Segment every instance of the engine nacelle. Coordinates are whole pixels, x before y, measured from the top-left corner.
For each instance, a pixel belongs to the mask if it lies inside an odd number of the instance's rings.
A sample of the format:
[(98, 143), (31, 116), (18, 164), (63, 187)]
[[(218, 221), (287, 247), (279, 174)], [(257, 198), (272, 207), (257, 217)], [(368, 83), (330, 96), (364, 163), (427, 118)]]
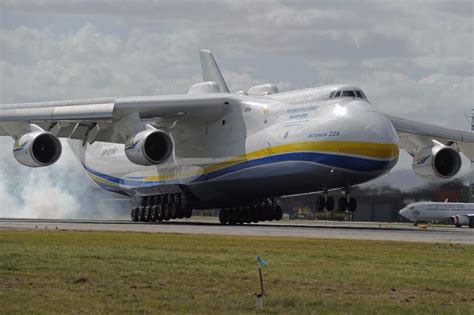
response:
[(40, 167), (52, 165), (54, 163), (60, 158), (62, 151), (62, 146), (60, 141), (57, 137), (50, 133), (45, 131), (35, 131), (24, 134), (15, 141), (13, 149), (13, 153), (16, 160), (23, 165), (31, 167)]
[(454, 215), (449, 218), (450, 223), (458, 227), (462, 226), (463, 225), (470, 225), (470, 220), (468, 216), (460, 215)]
[(148, 129), (137, 133), (134, 137), (129, 138), (125, 146), (125, 153), (128, 159), (134, 164), (147, 166), (161, 164), (167, 161), (171, 155), (173, 148), (172, 141), (168, 134), (160, 130), (154, 129)]
[(423, 149), (416, 153), (413, 159), (412, 166), (414, 173), (421, 177), (430, 180), (449, 179), (455, 176), (460, 170), (462, 163), (460, 155), (454, 148), (440, 144), (431, 147)]

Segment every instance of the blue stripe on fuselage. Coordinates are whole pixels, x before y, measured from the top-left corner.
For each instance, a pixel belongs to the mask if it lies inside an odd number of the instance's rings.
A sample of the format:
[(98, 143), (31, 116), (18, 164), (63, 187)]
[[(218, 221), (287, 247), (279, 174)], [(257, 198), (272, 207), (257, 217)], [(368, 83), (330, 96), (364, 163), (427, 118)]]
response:
[(269, 165), (274, 163), (295, 161), (296, 162), (309, 162), (332, 167), (344, 169), (351, 171), (366, 173), (372, 173), (381, 172), (394, 166), (397, 161), (397, 159), (383, 161), (349, 156), (315, 152), (298, 152), (296, 153), (288, 153), (268, 156), (235, 164), (219, 170), (213, 171), (209, 173), (191, 177), (168, 180), (138, 180), (135, 178), (119, 178), (104, 174), (90, 168), (84, 165), (85, 169), (89, 172), (108, 181), (121, 185), (135, 187), (144, 187), (157, 185), (181, 183), (189, 178), (189, 183), (193, 183), (211, 180), (240, 171), (258, 166)]

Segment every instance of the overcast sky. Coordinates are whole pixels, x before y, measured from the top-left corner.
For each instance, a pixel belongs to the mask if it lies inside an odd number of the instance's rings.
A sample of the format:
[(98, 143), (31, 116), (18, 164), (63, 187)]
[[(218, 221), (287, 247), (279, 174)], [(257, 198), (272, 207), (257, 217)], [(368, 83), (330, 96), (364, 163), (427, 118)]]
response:
[[(198, 52), (200, 48), (212, 49), (231, 90), (245, 89), (257, 83), (274, 82), (283, 90), (337, 83), (351, 83), (361, 87), (375, 106), (385, 112), (403, 117), (465, 130), (470, 128), (464, 116), (473, 106), (473, 70), (474, 64), (473, 1), (233, 1), (223, 1), (89, 0), (1, 0), (0, 5), (0, 103), (86, 98), (104, 96), (122, 96), (185, 93), (191, 84), (201, 79)], [(3, 150), (6, 142), (1, 140)]]

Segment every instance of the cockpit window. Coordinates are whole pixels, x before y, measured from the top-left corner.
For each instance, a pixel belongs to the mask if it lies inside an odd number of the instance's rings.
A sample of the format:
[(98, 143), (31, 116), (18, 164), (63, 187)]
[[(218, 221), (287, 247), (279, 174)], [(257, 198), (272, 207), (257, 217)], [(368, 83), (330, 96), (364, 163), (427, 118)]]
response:
[(364, 93), (360, 90), (345, 90), (343, 91), (332, 91), (329, 96), (330, 99), (335, 98), (344, 97), (361, 98), (365, 99), (366, 97)]
[(350, 91), (346, 90), (345, 92), (344, 90), (342, 96), (345, 97), (354, 97), (356, 96), (354, 92), (355, 91)]

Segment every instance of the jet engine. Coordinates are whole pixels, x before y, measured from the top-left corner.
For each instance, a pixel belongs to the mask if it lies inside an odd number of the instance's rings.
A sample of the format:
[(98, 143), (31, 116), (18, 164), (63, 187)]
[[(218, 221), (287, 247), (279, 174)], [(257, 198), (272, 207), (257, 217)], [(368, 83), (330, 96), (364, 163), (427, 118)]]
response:
[(456, 226), (457, 227), (459, 227), (463, 225), (471, 225), (469, 217), (462, 215), (454, 215), (449, 218), (450, 223)]
[(462, 163), (460, 155), (454, 148), (443, 145), (440, 143), (436, 142), (436, 146), (425, 148), (417, 152), (414, 156), (412, 164), (413, 171), (419, 176), (428, 180), (449, 179), (455, 176), (459, 172)]
[(137, 133), (134, 137), (129, 138), (125, 146), (125, 153), (128, 159), (134, 164), (146, 166), (161, 164), (167, 161), (171, 155), (173, 148), (173, 144), (171, 139), (168, 134), (160, 130), (154, 129), (148, 129)]
[(13, 153), (16, 160), (23, 165), (31, 167), (40, 167), (52, 165), (54, 163), (60, 158), (62, 151), (62, 147), (61, 143), (57, 137), (50, 133), (45, 131), (33, 131), (23, 135), (16, 140), (14, 144)]

